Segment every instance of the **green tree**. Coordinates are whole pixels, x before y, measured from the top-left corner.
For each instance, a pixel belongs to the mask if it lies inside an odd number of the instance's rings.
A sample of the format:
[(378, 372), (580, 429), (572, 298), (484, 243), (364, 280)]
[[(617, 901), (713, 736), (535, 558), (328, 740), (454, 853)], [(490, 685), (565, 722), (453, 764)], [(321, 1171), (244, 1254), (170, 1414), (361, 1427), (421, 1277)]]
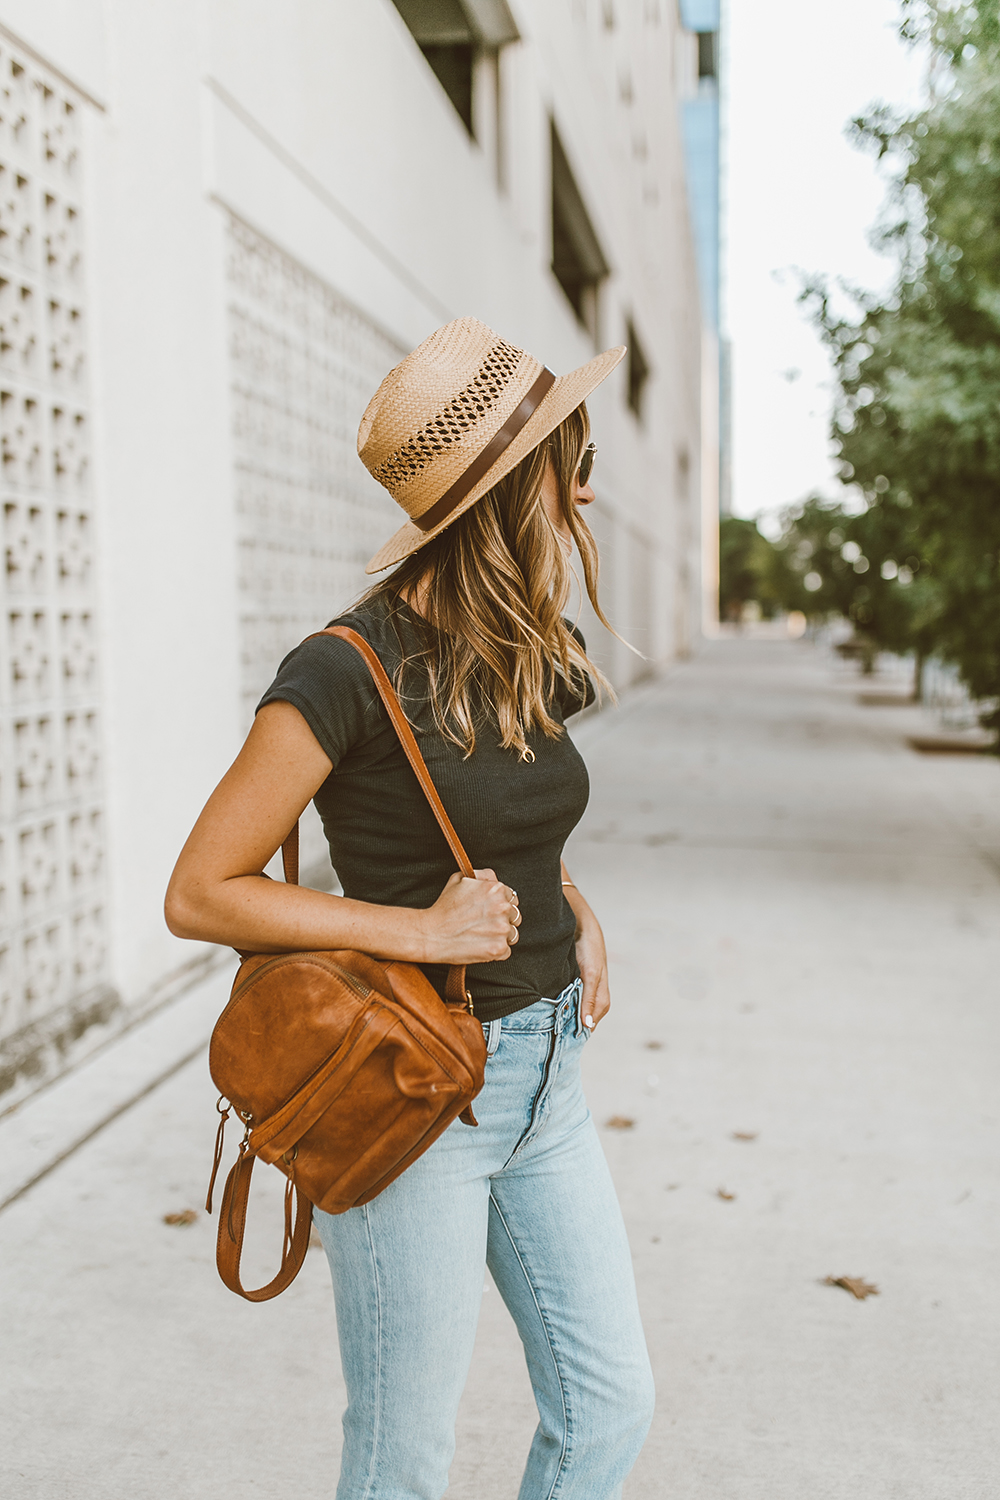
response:
[(759, 531), (754, 520), (725, 516), (720, 522), (720, 577), (719, 600), (720, 618), (724, 620), (740, 620), (745, 605), (753, 601), (758, 604), (765, 619), (770, 619), (781, 609), (787, 607), (784, 602), (789, 591), (785, 559)]
[(899, 524), (901, 514), (876, 503), (858, 515), (816, 495), (783, 514), (783, 533), (775, 547), (787, 557), (786, 578), (790, 581), (782, 600), (785, 609), (798, 609), (815, 620), (838, 614), (852, 622), (859, 640), (869, 645), (868, 662), (879, 648), (904, 653), (915, 649), (918, 659), (927, 653), (926, 627), (929, 597), (933, 616), (933, 592), (926, 572), (911, 549), (915, 542), (907, 526)]
[[(850, 319), (835, 315), (825, 286), (815, 282), (803, 292), (833, 353), (840, 392), (833, 429), (844, 481), (861, 489), (867, 509), (848, 525), (847, 539), (857, 541), (869, 563), (869, 599), (854, 599), (854, 618), (884, 646), (934, 652), (953, 662), (975, 697), (1000, 700), (1000, 88), (1000, 9), (994, 0), (903, 0), (903, 34), (926, 42), (933, 56), (934, 95), (925, 109), (909, 117), (881, 106), (852, 124), (855, 138), (891, 166), (895, 178), (882, 240), (897, 253), (899, 270), (892, 295), (882, 300), (855, 291), (857, 314)], [(1000, 729), (1000, 706), (984, 720)]]

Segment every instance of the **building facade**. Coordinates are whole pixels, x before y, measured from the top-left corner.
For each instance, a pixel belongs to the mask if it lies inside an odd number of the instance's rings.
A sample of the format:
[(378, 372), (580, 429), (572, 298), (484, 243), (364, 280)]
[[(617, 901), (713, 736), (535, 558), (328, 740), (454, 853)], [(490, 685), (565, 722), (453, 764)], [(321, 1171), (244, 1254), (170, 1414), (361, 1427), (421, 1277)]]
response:
[[(284, 653), (362, 591), (364, 561), (399, 522), (398, 511), (357, 460), (354, 434), (367, 399), (389, 367), (443, 321), (473, 313), (562, 372), (611, 344), (629, 343), (629, 357), (592, 400), (605, 608), (636, 654), (582, 616), (594, 652), (621, 689), (690, 646), (701, 620), (703, 348), (696, 265), (686, 193), (679, 101), (697, 67), (698, 47), (670, 0), (294, 0), (181, 0), (159, 7), (109, 0), (0, 0), (0, 431), (6, 564), (0, 638), (0, 1112), (229, 960), (218, 949), (176, 941), (162, 924), (162, 891), (187, 828), (239, 747), (258, 697)], [(330, 874), (313, 826), (307, 856), (317, 882)]]
[(695, 75), (688, 79), (681, 104), (685, 162), (703, 318), (702, 383), (702, 570), (705, 632), (715, 633), (718, 611), (718, 518), (731, 512), (730, 375), (730, 344), (721, 331), (721, 216), (723, 0), (679, 0), (681, 23), (691, 32), (697, 48)]

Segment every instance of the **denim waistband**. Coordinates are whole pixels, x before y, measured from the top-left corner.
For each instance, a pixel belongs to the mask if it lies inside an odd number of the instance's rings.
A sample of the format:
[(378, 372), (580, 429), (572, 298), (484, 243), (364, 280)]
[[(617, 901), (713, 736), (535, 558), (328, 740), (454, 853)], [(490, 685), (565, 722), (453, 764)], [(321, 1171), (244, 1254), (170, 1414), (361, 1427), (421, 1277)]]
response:
[(502, 1033), (547, 1033), (564, 1029), (568, 1025), (575, 1027), (583, 981), (578, 978), (570, 983), (555, 999), (543, 998), (529, 1006), (495, 1021), (482, 1023), (489, 1057), (496, 1051)]

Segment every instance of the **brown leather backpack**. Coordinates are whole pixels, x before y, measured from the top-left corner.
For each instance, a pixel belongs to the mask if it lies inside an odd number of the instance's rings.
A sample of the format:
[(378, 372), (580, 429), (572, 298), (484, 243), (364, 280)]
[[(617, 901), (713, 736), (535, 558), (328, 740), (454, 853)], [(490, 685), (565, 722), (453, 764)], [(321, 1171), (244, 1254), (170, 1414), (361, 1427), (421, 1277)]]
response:
[[(463, 967), (450, 968), (444, 1002), (418, 967), (402, 962), (381, 962), (359, 951), (243, 955), (229, 1002), (213, 1030), (209, 1055), (210, 1073), (221, 1094), (217, 1107), (221, 1116), (206, 1207), (209, 1212), (230, 1108), (242, 1119), (246, 1130), (223, 1193), (217, 1242), (217, 1265), (224, 1284), (251, 1302), (277, 1296), (296, 1278), (308, 1248), (313, 1204), (334, 1215), (370, 1201), (417, 1159), (457, 1116), (475, 1126), (471, 1102), (483, 1085), (486, 1050), (482, 1027), (475, 1019)], [(240, 1281), (240, 1264), (252, 1169), (258, 1157), (286, 1175), (284, 1244), (279, 1272), (266, 1286), (249, 1292)], [(464, 876), (473, 877), (473, 868), (442, 804), (389, 679), (371, 646), (352, 629), (334, 627), (322, 632), (348, 641), (365, 659), (403, 748)], [(298, 825), (281, 847), (285, 880), (298, 884)], [(292, 1191), (298, 1199), (293, 1227)]]

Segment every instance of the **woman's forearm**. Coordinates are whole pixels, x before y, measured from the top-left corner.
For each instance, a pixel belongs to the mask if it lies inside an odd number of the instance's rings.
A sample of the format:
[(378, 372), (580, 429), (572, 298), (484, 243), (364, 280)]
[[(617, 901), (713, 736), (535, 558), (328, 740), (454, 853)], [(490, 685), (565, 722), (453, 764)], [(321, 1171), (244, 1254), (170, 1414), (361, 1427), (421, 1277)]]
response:
[(572, 880), (563, 863), (562, 868), (563, 890), (576, 918), (576, 955), (583, 986), (581, 1009), (583, 1025), (591, 1031), (607, 1013), (610, 1003), (608, 983), (606, 947), (601, 927), (593, 911)]
[(475, 879), (452, 874), (432, 907), (416, 909), (376, 905), (267, 879), (259, 874), (331, 771), (331, 764), (297, 709), (280, 701), (262, 708), (236, 761), (211, 796), (178, 858), (167, 892), (164, 910), (168, 927), (178, 937), (212, 942), (250, 952), (358, 950), (386, 960), (463, 965), (506, 960), (517, 941), (520, 918), (516, 894), (489, 869), (477, 871)]
[(561, 872), (563, 892), (576, 917), (577, 923), (578, 938), (587, 922), (597, 923), (597, 919), (588, 903), (573, 881), (566, 868), (565, 863), (561, 862)]
[(254, 874), (231, 878), (207, 891), (169, 890), (166, 905), (167, 923), (176, 936), (218, 943), (244, 951), (266, 952), (356, 949), (380, 958), (434, 963), (434, 943), (426, 910), (375, 905), (303, 887), (292, 886)]

